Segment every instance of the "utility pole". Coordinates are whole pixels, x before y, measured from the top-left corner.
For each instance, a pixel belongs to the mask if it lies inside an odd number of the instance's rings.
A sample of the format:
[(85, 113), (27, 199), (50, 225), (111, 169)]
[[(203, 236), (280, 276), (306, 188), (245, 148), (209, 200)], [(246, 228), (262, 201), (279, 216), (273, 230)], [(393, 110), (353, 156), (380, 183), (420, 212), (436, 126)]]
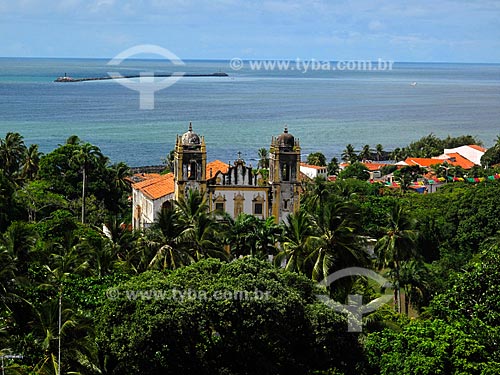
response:
[(62, 311), (62, 286), (60, 286), (59, 293), (59, 304), (58, 325), (58, 370), (57, 375), (61, 375), (61, 341)]

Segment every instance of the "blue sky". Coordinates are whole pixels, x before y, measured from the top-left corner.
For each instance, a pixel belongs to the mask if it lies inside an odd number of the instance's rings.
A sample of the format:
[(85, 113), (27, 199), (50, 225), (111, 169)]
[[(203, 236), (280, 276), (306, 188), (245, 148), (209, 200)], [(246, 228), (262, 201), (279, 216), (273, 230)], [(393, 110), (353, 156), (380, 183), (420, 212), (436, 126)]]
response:
[(0, 56), (43, 57), (112, 57), (123, 50), (138, 44), (155, 44), (167, 49), (183, 59), (229, 59), (235, 57), (247, 59), (317, 59), (321, 60), (384, 59), (398, 61), (453, 62), (500, 62), (500, 0), (472, 0), (466, 1), (434, 0), (410, 1), (388, 0), (331, 1), (315, 0), (287, 1), (211, 0), (0, 0)]

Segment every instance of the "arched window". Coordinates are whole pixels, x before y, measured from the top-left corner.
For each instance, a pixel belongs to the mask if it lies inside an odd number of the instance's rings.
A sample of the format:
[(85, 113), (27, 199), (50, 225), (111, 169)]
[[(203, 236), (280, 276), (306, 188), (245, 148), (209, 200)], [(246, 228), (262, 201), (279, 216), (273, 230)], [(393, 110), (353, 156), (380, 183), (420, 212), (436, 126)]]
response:
[(226, 200), (224, 196), (220, 194), (214, 199), (215, 212), (216, 211), (221, 213), (225, 212), (226, 208), (225, 209)]
[(265, 201), (263, 197), (259, 195), (253, 199), (253, 214), (257, 216), (264, 216), (264, 205)]
[(234, 197), (234, 217), (236, 217), (239, 215), (244, 212), (244, 197), (240, 194), (239, 194)]
[(288, 163), (284, 163), (282, 164), (282, 168), (281, 175), (282, 181), (289, 181), (290, 177), (290, 167)]
[(187, 177), (191, 180), (196, 180), (197, 178), (197, 165), (196, 161), (192, 161), (190, 162), (189, 173), (189, 177)]

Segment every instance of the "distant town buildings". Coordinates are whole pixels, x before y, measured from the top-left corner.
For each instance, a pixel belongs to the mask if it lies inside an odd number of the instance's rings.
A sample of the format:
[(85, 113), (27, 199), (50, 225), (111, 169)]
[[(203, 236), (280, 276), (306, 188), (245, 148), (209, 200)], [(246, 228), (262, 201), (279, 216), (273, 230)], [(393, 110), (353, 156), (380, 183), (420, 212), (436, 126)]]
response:
[(417, 165), (425, 168), (429, 168), (433, 165), (442, 164), (445, 162), (451, 166), (458, 166), (464, 169), (470, 169), (476, 165), (481, 165), (481, 158), (487, 150), (479, 145), (465, 145), (451, 149), (445, 149), (442, 155), (431, 158), (415, 158), (409, 157), (403, 161), (396, 163), (396, 165), (406, 166), (407, 165)]

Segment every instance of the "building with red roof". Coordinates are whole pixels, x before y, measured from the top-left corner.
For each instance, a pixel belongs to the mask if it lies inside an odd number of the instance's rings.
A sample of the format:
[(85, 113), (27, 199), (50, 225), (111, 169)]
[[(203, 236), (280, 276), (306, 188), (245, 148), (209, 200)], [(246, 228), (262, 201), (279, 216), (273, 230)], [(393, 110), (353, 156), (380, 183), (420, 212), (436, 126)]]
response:
[(298, 210), (300, 202), (301, 180), (303, 175), (300, 170), (300, 144), (286, 129), (281, 135), (271, 138), (269, 178), (265, 179), (263, 175), (246, 164), (240, 154), (232, 166), (219, 160), (206, 163), (206, 148), (204, 138), (193, 132), (191, 122), (188, 131), (177, 138), (174, 153), (174, 171), (165, 175), (151, 174), (139, 174), (132, 176), (133, 229), (145, 228), (153, 223), (161, 209), (186, 196), (190, 189), (196, 189), (206, 196), (209, 210), (228, 214), (235, 219), (241, 213), (251, 214), (262, 219), (274, 216), (277, 221), (282, 221), (289, 214)]

